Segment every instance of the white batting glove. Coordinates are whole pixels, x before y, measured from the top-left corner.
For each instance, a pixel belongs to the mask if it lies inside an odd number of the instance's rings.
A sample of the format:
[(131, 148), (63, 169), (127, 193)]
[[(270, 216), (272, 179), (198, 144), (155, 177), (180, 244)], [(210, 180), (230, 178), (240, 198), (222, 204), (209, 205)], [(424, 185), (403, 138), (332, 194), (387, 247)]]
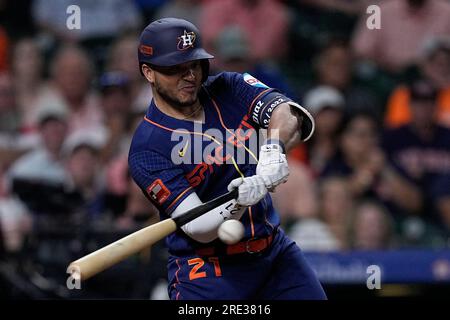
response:
[(278, 144), (266, 144), (261, 146), (259, 157), (258, 164), (256, 168), (256, 174), (264, 178), (264, 182), (266, 187), (271, 191), (278, 185), (287, 181), (289, 174), (289, 170), (287, 161), (286, 156), (283, 152), (282, 147)]
[(239, 205), (246, 206), (251, 206), (259, 202), (266, 195), (268, 191), (265, 185), (264, 181), (262, 177), (257, 175), (243, 178), (237, 178), (231, 181), (228, 186), (228, 190), (230, 191), (238, 187), (239, 195), (236, 201)]

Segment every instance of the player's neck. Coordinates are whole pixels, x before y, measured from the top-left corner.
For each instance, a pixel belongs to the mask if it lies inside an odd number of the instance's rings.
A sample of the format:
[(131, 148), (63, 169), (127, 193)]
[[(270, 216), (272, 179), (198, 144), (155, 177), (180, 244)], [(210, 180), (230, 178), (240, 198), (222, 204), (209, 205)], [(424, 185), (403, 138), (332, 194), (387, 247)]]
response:
[(202, 106), (198, 100), (193, 104), (189, 106), (175, 106), (168, 103), (159, 97), (155, 95), (154, 100), (155, 104), (160, 111), (169, 116), (181, 120), (197, 121), (204, 122), (204, 111)]

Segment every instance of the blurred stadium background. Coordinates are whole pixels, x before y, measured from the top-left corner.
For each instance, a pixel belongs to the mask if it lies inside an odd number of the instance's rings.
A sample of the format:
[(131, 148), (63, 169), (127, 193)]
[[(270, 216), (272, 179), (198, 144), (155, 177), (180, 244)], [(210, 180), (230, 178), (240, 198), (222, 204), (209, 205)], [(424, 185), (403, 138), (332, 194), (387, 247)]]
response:
[[(269, 86), (276, 87), (299, 101), (315, 115), (317, 128), (314, 139), (290, 152), (291, 179), (273, 195), (285, 229), (305, 252), (331, 299), (393, 297), (447, 297), (450, 290), (450, 2), (446, 0), (156, 0), (0, 0), (0, 299), (166, 299), (166, 253), (163, 242), (86, 282), (79, 291), (66, 288), (68, 262), (158, 220), (158, 215), (128, 176), (127, 155), (131, 135), (151, 99), (151, 89), (139, 74), (136, 51), (139, 32), (150, 22), (160, 17), (174, 16), (190, 20), (201, 29), (207, 48), (216, 55), (211, 72), (229, 71), (248, 72)], [(368, 268), (377, 265), (381, 272), (381, 289), (368, 290)], [(80, 7), (81, 29), (68, 30), (67, 23), (74, 12), (66, 9), (72, 4)], [(380, 29), (371, 29), (368, 20), (375, 21), (379, 12)]]

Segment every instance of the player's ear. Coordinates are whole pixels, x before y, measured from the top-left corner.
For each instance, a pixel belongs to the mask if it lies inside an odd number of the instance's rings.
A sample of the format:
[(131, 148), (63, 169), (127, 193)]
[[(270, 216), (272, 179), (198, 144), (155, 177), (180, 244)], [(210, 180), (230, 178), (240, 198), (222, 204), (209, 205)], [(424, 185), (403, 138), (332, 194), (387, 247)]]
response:
[(142, 73), (148, 81), (152, 84), (155, 82), (155, 75), (154, 70), (151, 69), (148, 65), (144, 64), (142, 64), (141, 69)]

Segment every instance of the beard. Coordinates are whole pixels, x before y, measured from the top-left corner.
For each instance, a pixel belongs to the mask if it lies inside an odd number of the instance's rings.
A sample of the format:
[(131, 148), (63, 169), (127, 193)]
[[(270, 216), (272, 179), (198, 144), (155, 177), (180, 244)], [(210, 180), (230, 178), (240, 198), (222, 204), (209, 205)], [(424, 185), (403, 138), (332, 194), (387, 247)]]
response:
[(172, 94), (166, 89), (159, 85), (160, 84), (156, 81), (154, 84), (155, 89), (159, 96), (170, 105), (178, 109), (183, 108), (189, 107), (193, 105), (197, 102), (198, 98), (198, 94), (197, 93), (191, 98), (184, 101), (181, 100), (174, 95)]

